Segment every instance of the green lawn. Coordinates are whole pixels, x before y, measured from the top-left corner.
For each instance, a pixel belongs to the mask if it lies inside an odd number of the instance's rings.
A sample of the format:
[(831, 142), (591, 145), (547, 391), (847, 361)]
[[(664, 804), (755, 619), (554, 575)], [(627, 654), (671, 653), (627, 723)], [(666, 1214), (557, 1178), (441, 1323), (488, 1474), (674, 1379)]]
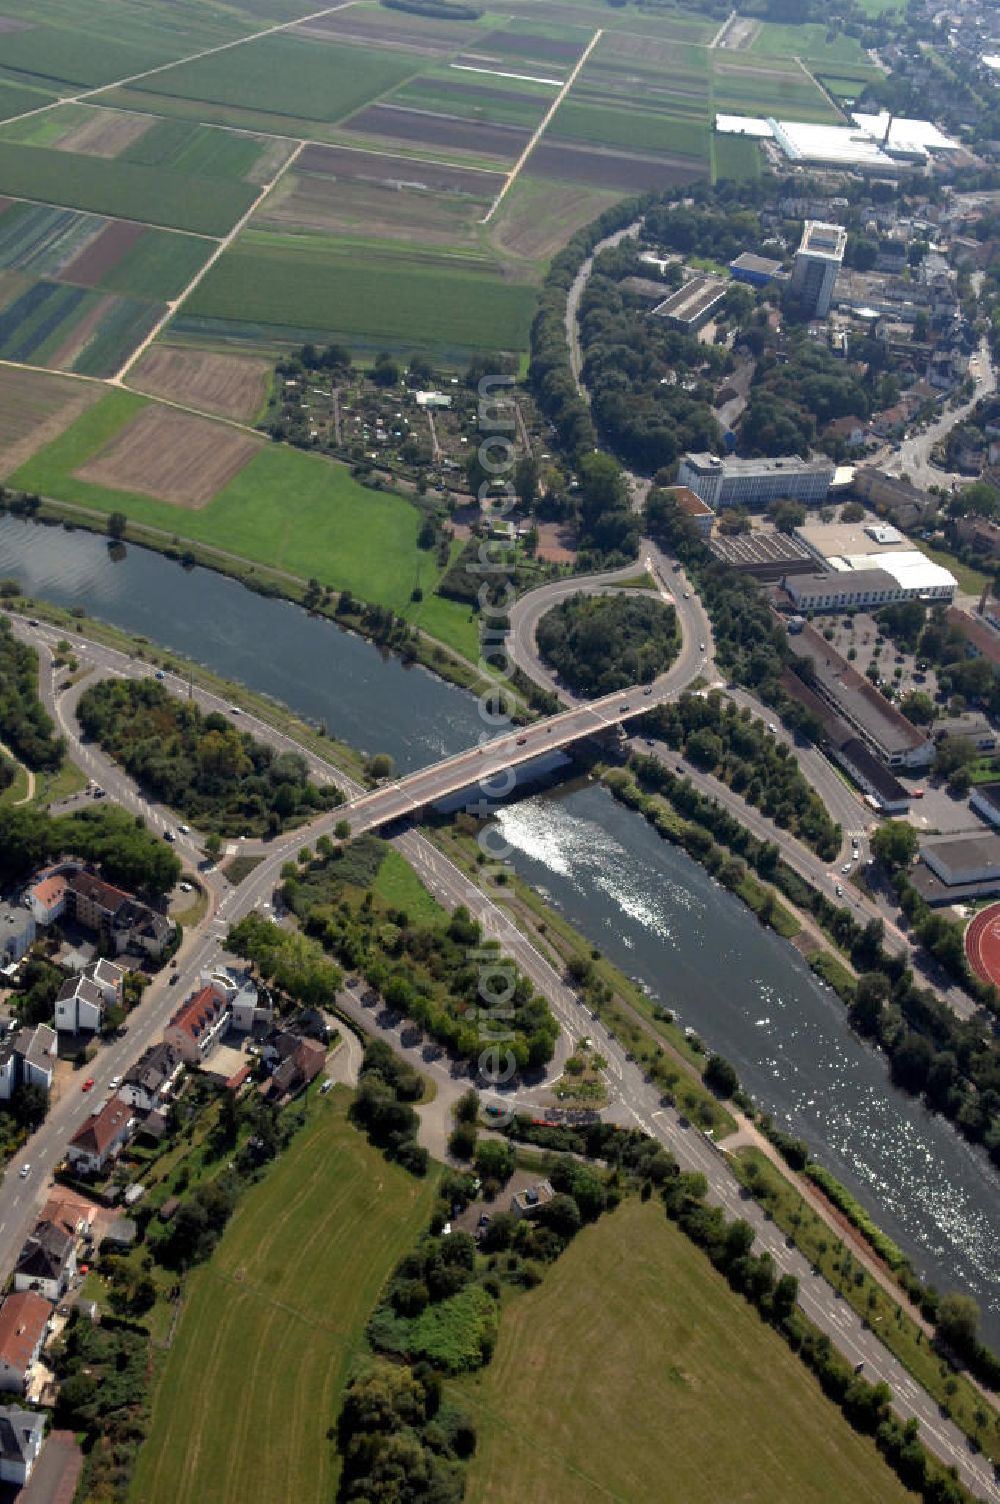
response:
[(146, 406), (148, 400), (129, 392), (114, 392), (105, 397), (11, 477), (14, 484), (50, 497), (105, 511), (120, 510), (132, 519), (308, 579), (315, 576), (334, 589), (350, 588), (357, 597), (404, 611), (418, 575), (426, 594), (435, 588), (439, 573), (432, 554), (417, 549), (421, 517), (416, 508), (395, 493), (374, 491), (356, 483), (346, 467), (286, 446), (266, 445), (206, 507), (193, 511), (133, 493), (114, 491), (76, 479), (74, 473)]
[(478, 1445), (470, 1470), (466, 1504), (521, 1504), (525, 1499), (553, 1504), (773, 1504), (845, 1504), (902, 1504), (912, 1497), (898, 1483), (869, 1440), (856, 1435), (790, 1350), (667, 1219), (657, 1203), (629, 1200), (617, 1211), (581, 1233), (536, 1289), (512, 1301), (504, 1311), (494, 1362), (480, 1375), (455, 1385), (456, 1398), (477, 1425)]
[(386, 852), (378, 871), (374, 886), (377, 893), (388, 905), (406, 912), (411, 921), (419, 925), (435, 924), (444, 917), (444, 911), (428, 891), (410, 864), (394, 849), (390, 848)]
[(993, 576), (989, 575), (975, 567), (962, 562), (947, 549), (932, 547), (922, 540), (915, 539), (916, 547), (930, 559), (948, 570), (954, 575), (963, 594), (980, 595), (987, 586), (992, 587)]
[(827, 66), (833, 63), (866, 63), (868, 59), (859, 41), (837, 29), (814, 23), (793, 25), (765, 22), (760, 25), (751, 45), (750, 52), (759, 56), (774, 57), (799, 57), (810, 63)]
[(646, 110), (619, 108), (588, 102), (578, 102), (570, 96), (559, 108), (548, 133), (555, 139), (568, 138), (604, 146), (674, 155), (707, 156), (709, 133), (707, 121), (678, 119), (673, 116)]
[(326, 1430), (335, 1423), (345, 1382), (363, 1346), (363, 1330), (385, 1278), (428, 1220), (434, 1193), (434, 1176), (421, 1183), (387, 1162), (346, 1121), (347, 1096), (338, 1091), (315, 1103), (313, 1117), (262, 1182), (246, 1194), (211, 1261), (189, 1277), (181, 1319), (155, 1391), (148, 1437), (140, 1453), (130, 1496), (132, 1504), (271, 1504), (277, 1500), (295, 1500), (295, 1504), (328, 1504), (335, 1494), (336, 1456)]
[(507, 281), (492, 261), (394, 243), (364, 243), (314, 235), (284, 235), (248, 230), (215, 265), (184, 307), (183, 320), (232, 321), (250, 334), (256, 325), (266, 338), (269, 330), (296, 330), (319, 337), (342, 337), (375, 349), (454, 351), (526, 350), (537, 293), (530, 285)]

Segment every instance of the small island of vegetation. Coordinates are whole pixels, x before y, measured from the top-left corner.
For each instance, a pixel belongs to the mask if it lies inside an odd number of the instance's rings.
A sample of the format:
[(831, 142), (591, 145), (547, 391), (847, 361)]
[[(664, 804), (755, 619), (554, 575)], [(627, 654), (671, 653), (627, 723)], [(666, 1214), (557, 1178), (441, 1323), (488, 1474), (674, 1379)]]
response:
[(578, 593), (550, 610), (538, 624), (537, 641), (542, 659), (556, 671), (569, 690), (584, 697), (597, 697), (641, 683), (650, 683), (672, 663), (680, 646), (675, 610), (651, 594), (647, 598), (629, 593), (593, 598)]

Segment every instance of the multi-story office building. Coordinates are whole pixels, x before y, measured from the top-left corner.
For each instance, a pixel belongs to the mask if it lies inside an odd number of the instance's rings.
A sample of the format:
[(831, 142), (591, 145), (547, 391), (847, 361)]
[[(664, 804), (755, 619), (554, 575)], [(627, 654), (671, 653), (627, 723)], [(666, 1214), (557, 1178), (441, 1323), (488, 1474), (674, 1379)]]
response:
[(795, 255), (791, 283), (791, 292), (808, 316), (825, 318), (830, 308), (836, 279), (842, 265), (848, 232), (842, 226), (807, 219), (804, 225), (802, 239)]
[(708, 453), (684, 455), (676, 478), (679, 485), (688, 487), (713, 509), (738, 506), (759, 510), (780, 499), (791, 499), (817, 505), (825, 502), (836, 468), (830, 460), (805, 461), (797, 457), (748, 459), (720, 458)]

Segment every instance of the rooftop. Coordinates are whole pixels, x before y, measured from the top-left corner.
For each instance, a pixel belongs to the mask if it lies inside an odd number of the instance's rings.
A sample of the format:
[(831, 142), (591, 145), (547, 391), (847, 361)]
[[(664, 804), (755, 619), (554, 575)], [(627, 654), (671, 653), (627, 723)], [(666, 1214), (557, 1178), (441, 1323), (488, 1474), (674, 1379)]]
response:
[(820, 259), (840, 263), (843, 259), (847, 238), (847, 231), (842, 225), (812, 220), (805, 220), (798, 254), (806, 255), (813, 259)]
[(668, 493), (681, 511), (686, 515), (694, 517), (714, 516), (713, 509), (688, 486), (674, 486), (667, 488)]
[(949, 882), (952, 874), (957, 881), (970, 880), (965, 876), (968, 872), (986, 868), (1000, 876), (1000, 835), (991, 830), (979, 833), (928, 840), (921, 844), (920, 855), (937, 869), (945, 882)]
[(995, 664), (1000, 664), (1000, 635), (989, 627), (986, 623), (959, 609), (952, 607), (947, 612), (948, 625), (958, 628), (966, 639), (978, 653)]
[(44, 877), (39, 881), (32, 885), (29, 891), (34, 898), (46, 908), (50, 908), (57, 904), (64, 895), (67, 885), (67, 878), (62, 874), (57, 873)]
[(810, 522), (795, 528), (795, 535), (818, 557), (826, 560), (839, 557), (869, 555), (878, 557), (880, 563), (890, 545), (901, 551), (915, 550), (915, 546), (903, 537), (896, 529), (884, 526), (860, 523), (816, 523)]
[(876, 758), (859, 738), (853, 737), (840, 746), (840, 754), (853, 765), (859, 775), (865, 778), (876, 795), (890, 805), (896, 804), (909, 797), (906, 789), (886, 767)]
[(720, 278), (711, 274), (705, 274), (694, 278), (672, 293), (652, 310), (653, 316), (674, 318), (683, 322), (696, 321), (710, 311), (722, 298), (727, 290), (727, 284)]
[(731, 270), (743, 270), (763, 276), (773, 277), (783, 269), (780, 261), (764, 257), (751, 252), (744, 252), (729, 263)]
[(52, 1313), (52, 1306), (44, 1297), (32, 1291), (11, 1293), (0, 1308), (0, 1362), (19, 1371), (25, 1370), (31, 1361)]
[(805, 460), (798, 456), (750, 459), (728, 456), (721, 458), (709, 452), (684, 454), (682, 461), (703, 474), (720, 473), (728, 477), (755, 476), (770, 474), (791, 474), (814, 473), (833, 475), (836, 466), (829, 459)]
[(218, 1018), (227, 1005), (227, 997), (220, 987), (210, 983), (202, 987), (181, 1005), (170, 1021), (170, 1027), (176, 1028), (196, 1042)]
[(131, 1118), (131, 1109), (115, 1094), (96, 1109), (75, 1133), (70, 1141), (71, 1146), (83, 1153), (103, 1155)]
[(808, 623), (799, 633), (788, 635), (788, 646), (798, 660), (811, 659), (817, 686), (825, 691), (857, 725), (861, 726), (888, 755), (915, 750), (927, 741), (927, 736), (919, 730), (860, 674)]

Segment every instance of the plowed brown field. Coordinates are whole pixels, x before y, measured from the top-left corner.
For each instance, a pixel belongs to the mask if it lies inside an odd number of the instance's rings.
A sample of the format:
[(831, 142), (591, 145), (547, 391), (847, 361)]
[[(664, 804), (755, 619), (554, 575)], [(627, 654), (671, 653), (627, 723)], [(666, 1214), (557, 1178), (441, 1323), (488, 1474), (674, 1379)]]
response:
[(263, 440), (182, 412), (153, 405), (145, 409), (100, 452), (75, 473), (77, 479), (113, 490), (136, 493), (186, 508), (201, 509), (253, 458)]
[(130, 378), (129, 384), (137, 390), (196, 408), (217, 416), (246, 420), (254, 418), (263, 405), (266, 397), (270, 366), (267, 361), (204, 351), (155, 346), (144, 355)]

